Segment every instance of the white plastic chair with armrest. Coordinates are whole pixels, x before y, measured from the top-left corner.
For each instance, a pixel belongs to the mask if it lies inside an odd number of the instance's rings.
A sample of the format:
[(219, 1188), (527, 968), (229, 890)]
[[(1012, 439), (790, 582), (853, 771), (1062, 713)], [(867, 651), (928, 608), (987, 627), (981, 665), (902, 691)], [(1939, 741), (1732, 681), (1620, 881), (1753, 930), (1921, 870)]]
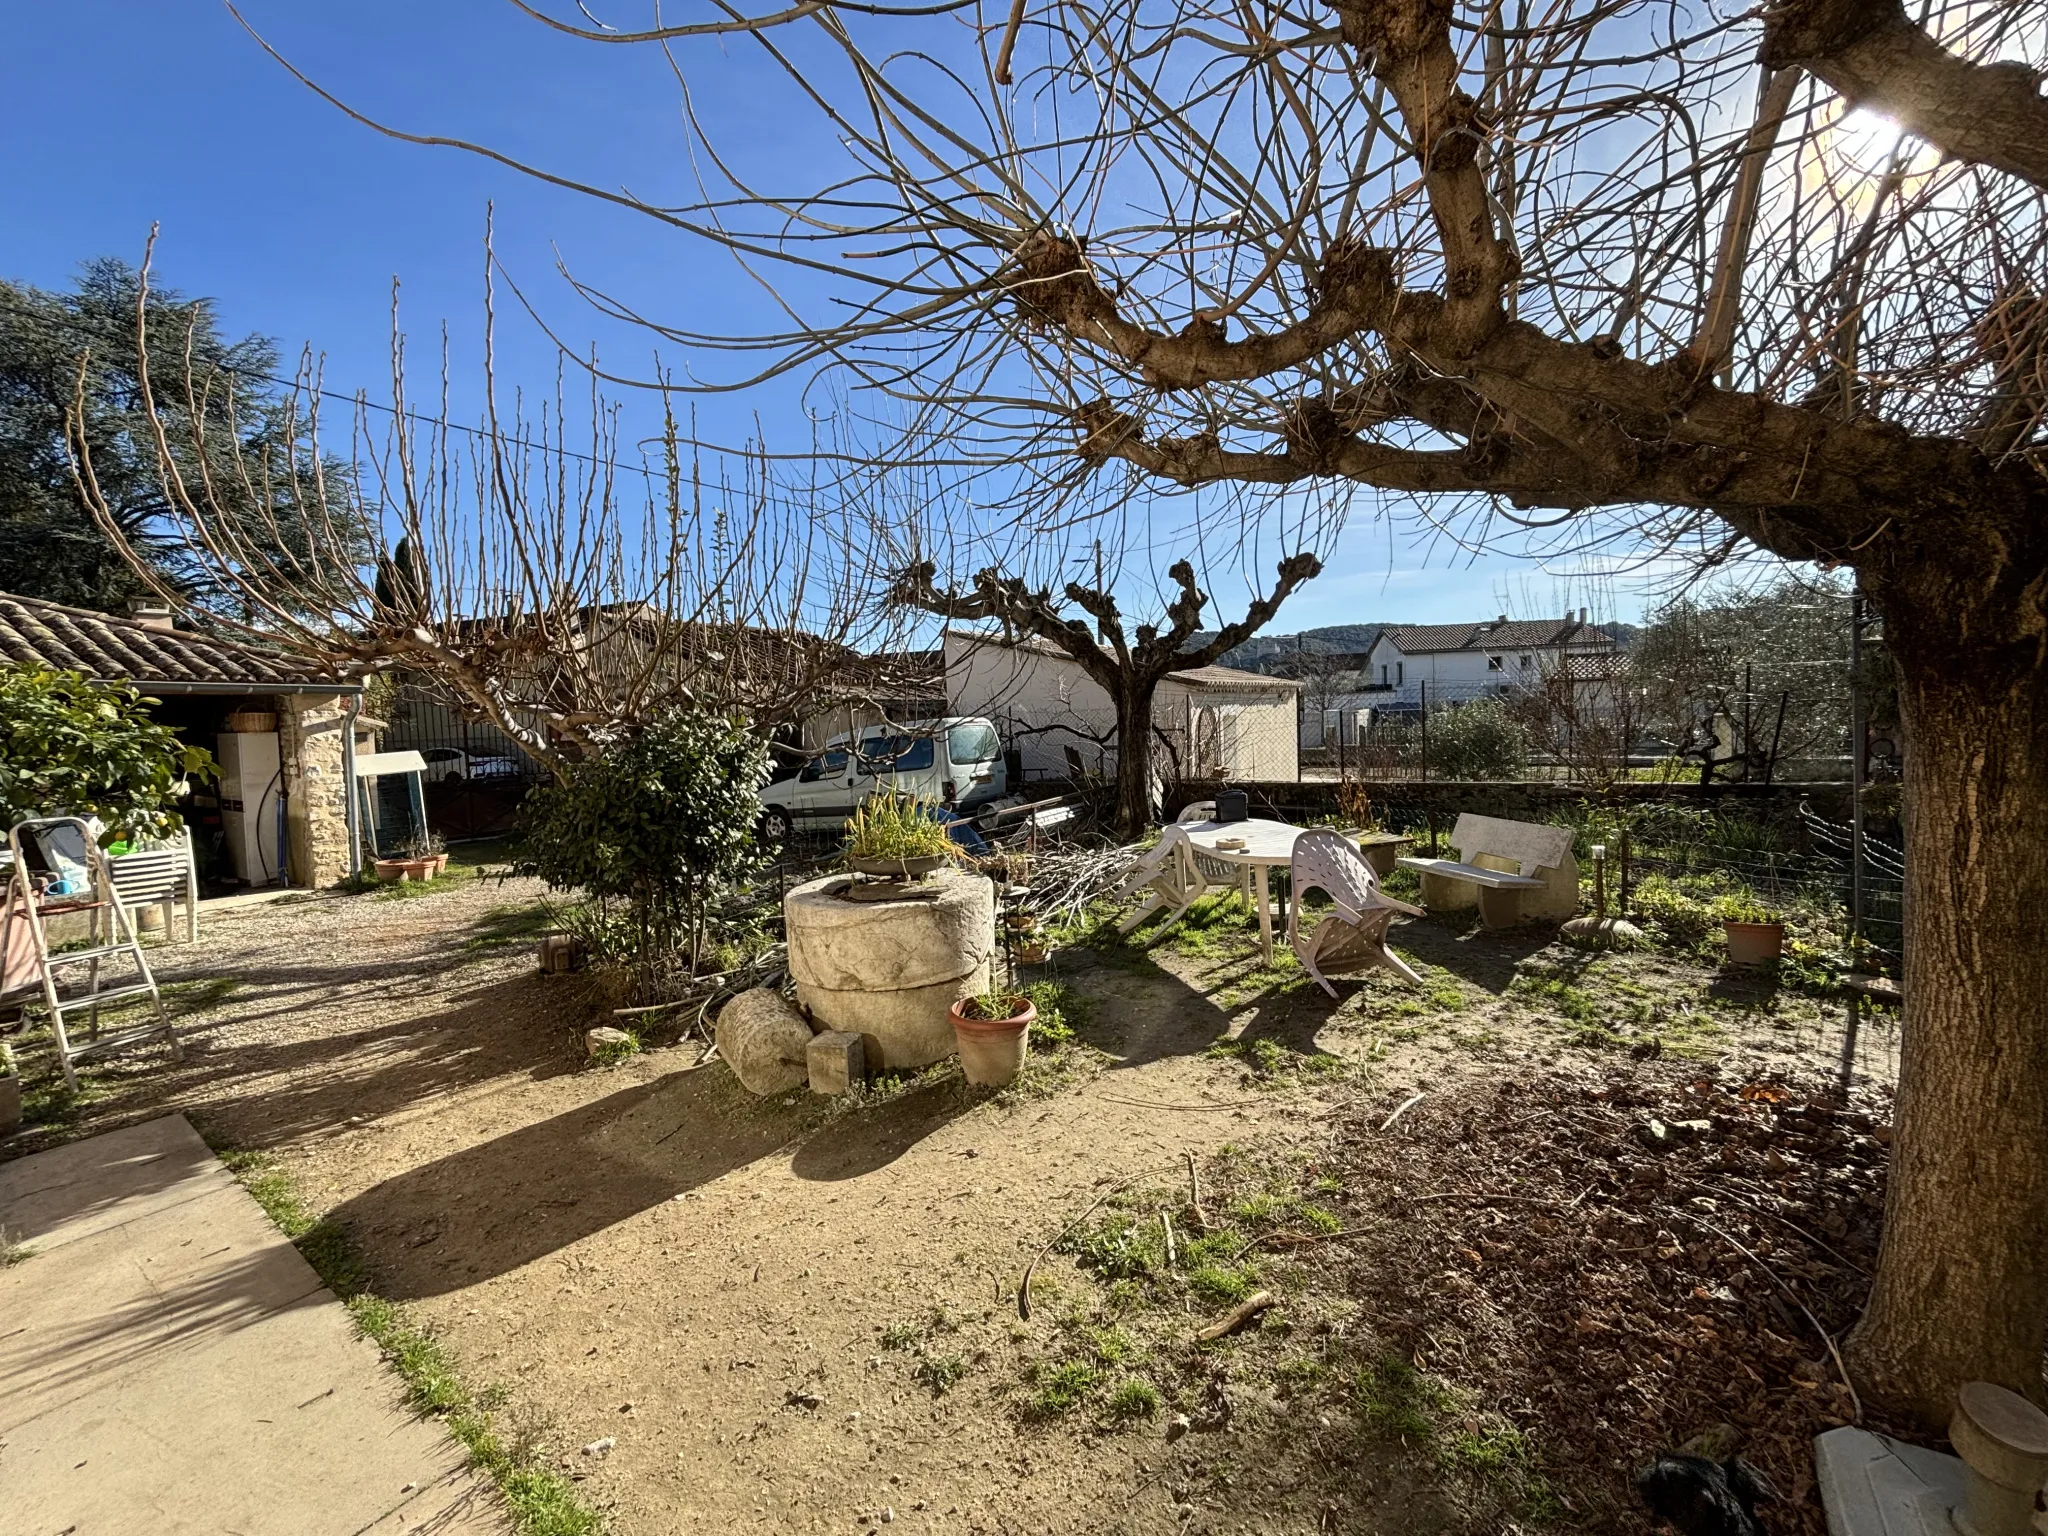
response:
[[(1206, 853), (1198, 847), (1194, 855), (1197, 868), (1211, 885), (1229, 886), (1241, 896), (1249, 908), (1251, 901), (1251, 884), (1252, 872), (1248, 866), (1240, 866)], [(1214, 821), (1217, 802), (1210, 800), (1191, 803), (1181, 809), (1176, 818), (1176, 824), (1186, 826)]]
[(1196, 866), (1194, 846), (1182, 827), (1172, 823), (1162, 829), (1159, 842), (1142, 857), (1118, 893), (1124, 897), (1149, 887), (1147, 900), (1117, 926), (1120, 933), (1128, 933), (1164, 906), (1174, 908), (1171, 918), (1158, 931), (1162, 934), (1174, 926), (1206, 891), (1210, 883)]
[[(1288, 940), (1306, 971), (1330, 997), (1338, 996), (1326, 973), (1344, 974), (1384, 965), (1412, 985), (1421, 986), (1422, 978), (1385, 946), (1386, 930), (1395, 912), (1422, 917), (1422, 910), (1384, 894), (1369, 864), (1353, 843), (1333, 832), (1316, 828), (1302, 833), (1294, 843), (1289, 867), (1294, 896), (1288, 915)], [(1301, 932), (1302, 904), (1310, 890), (1323, 890), (1335, 906), (1308, 934)]]

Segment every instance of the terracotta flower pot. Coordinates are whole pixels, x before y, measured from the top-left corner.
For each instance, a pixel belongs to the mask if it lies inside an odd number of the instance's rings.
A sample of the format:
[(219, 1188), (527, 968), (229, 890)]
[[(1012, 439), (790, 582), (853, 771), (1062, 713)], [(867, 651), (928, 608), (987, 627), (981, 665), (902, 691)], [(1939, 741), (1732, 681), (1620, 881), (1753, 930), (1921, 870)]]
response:
[(376, 859), (373, 866), (376, 878), (383, 883), (396, 883), (407, 878), (407, 861), (399, 859)]
[(1742, 922), (1728, 919), (1724, 924), (1728, 957), (1736, 965), (1761, 965), (1777, 960), (1783, 955), (1784, 925), (1778, 922)]
[(445, 851), (434, 856), (434, 873), (437, 875), (445, 872), (449, 863), (449, 856)]
[(987, 1086), (1001, 1086), (1014, 1080), (1022, 1069), (1028, 1047), (1028, 1030), (1036, 1017), (1035, 1007), (1024, 998), (1022, 1012), (1010, 1019), (988, 1020), (968, 1017), (963, 1010), (969, 999), (962, 999), (954, 1003), (949, 1011), (964, 1074), (970, 1083)]
[(1050, 951), (1044, 941), (1034, 936), (1020, 937), (1016, 950), (1016, 958), (1018, 963), (1026, 965), (1037, 965), (1045, 963), (1049, 957)]
[(379, 859), (373, 863), (378, 880), (388, 883), (431, 880), (437, 872), (437, 864), (434, 857), (412, 859)]

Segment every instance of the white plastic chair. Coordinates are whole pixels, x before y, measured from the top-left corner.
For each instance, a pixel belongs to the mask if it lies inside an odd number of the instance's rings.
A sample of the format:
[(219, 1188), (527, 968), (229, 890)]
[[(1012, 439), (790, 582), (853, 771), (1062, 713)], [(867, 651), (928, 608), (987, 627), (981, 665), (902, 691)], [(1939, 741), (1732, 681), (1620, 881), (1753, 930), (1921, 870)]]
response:
[(174, 904), (182, 898), (185, 906), (186, 942), (196, 942), (198, 897), (195, 861), (190, 830), (188, 826), (161, 844), (109, 857), (113, 887), (124, 905), (132, 909), (154, 905), (162, 907), (165, 940), (173, 938)]
[(1194, 845), (1183, 828), (1176, 823), (1163, 827), (1158, 843), (1141, 858), (1118, 892), (1119, 896), (1128, 896), (1149, 887), (1147, 899), (1117, 927), (1120, 933), (1128, 933), (1164, 906), (1174, 908), (1171, 918), (1157, 931), (1162, 934), (1180, 922), (1190, 908), (1207, 890), (1212, 882), (1197, 868)]
[[(1211, 886), (1228, 886), (1236, 890), (1249, 908), (1252, 902), (1251, 887), (1252, 872), (1248, 866), (1237, 865), (1196, 848), (1194, 857), (1197, 868)], [(1214, 821), (1217, 802), (1211, 800), (1192, 803), (1184, 807), (1175, 819), (1177, 825), (1193, 825)]]
[[(1417, 987), (1423, 979), (1385, 946), (1385, 932), (1396, 911), (1420, 917), (1422, 910), (1384, 894), (1369, 864), (1353, 843), (1331, 831), (1314, 829), (1302, 832), (1293, 845), (1289, 871), (1294, 895), (1288, 915), (1288, 940), (1304, 969), (1331, 998), (1339, 996), (1325, 973), (1344, 974), (1382, 965)], [(1311, 889), (1321, 889), (1336, 906), (1305, 936), (1300, 930), (1302, 902)]]

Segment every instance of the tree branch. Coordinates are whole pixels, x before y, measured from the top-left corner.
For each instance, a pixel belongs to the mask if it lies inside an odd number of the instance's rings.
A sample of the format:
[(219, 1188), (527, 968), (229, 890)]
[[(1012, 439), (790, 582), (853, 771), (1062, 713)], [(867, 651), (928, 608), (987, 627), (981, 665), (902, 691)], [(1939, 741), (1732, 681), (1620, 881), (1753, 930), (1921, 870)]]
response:
[(1893, 118), (1911, 133), (1952, 156), (2013, 174), (2048, 190), (2048, 101), (2041, 96), (2041, 79), (2030, 67), (2013, 61), (1980, 65), (1951, 53), (1910, 20), (1901, 0), (1790, 0), (1767, 13), (1760, 60), (1770, 68), (1804, 67), (1852, 103)]

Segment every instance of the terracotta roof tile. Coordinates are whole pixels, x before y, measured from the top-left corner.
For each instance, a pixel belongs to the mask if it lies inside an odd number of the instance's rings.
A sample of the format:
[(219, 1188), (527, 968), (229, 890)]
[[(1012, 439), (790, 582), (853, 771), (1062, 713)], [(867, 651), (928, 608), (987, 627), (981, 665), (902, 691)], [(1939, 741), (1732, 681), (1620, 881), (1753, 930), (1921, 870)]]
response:
[(153, 692), (175, 693), (197, 687), (246, 684), (251, 692), (337, 683), (297, 661), (233, 641), (157, 627), (131, 619), (0, 592), (0, 662), (82, 672), (101, 681), (128, 681)]

